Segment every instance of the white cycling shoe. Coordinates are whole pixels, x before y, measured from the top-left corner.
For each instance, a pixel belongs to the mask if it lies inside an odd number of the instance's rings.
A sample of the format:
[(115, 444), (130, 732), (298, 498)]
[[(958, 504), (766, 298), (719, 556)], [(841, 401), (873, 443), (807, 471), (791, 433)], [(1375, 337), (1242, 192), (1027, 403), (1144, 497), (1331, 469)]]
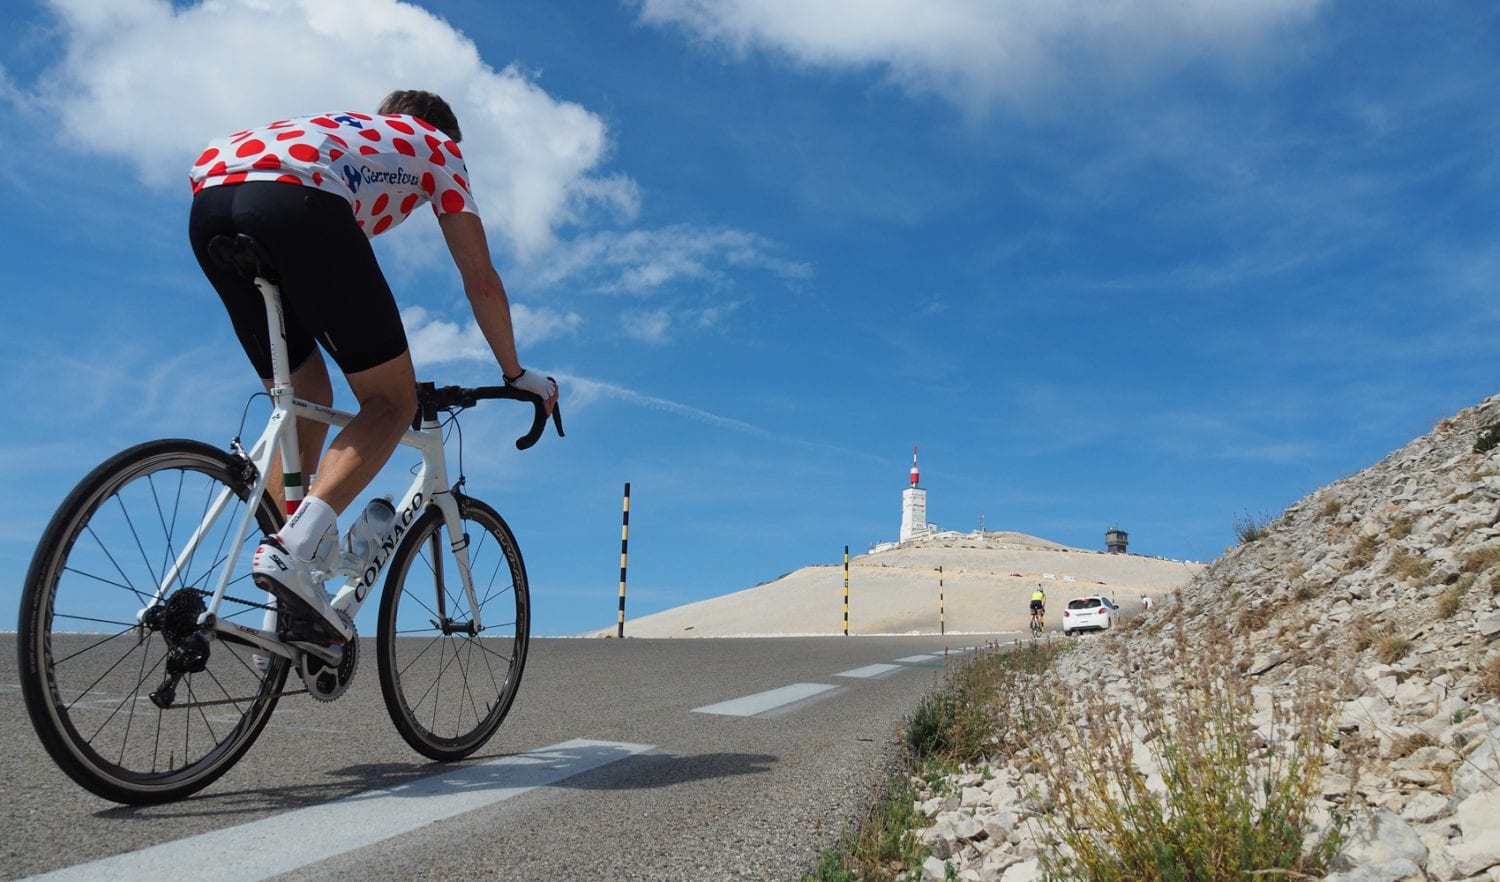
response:
[(285, 602), (314, 614), (338, 636), (347, 639), (353, 636), (352, 622), (345, 614), (334, 608), (322, 585), (327, 577), (326, 571), (318, 567), (318, 561), (302, 561), (285, 549), (278, 536), (266, 536), (257, 548), (252, 559), (252, 578), (258, 586)]

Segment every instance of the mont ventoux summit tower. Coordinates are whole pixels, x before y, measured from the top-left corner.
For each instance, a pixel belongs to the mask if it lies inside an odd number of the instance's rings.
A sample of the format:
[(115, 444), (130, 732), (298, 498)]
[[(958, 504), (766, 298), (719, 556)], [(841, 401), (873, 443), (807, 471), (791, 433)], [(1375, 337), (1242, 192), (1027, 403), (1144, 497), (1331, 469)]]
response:
[(917, 461), (917, 449), (914, 445), (909, 487), (904, 490), (902, 496), (902, 519), (899, 538), (899, 542), (905, 542), (917, 537), (925, 536), (930, 530), (926, 518), (926, 490), (919, 485), (919, 471)]

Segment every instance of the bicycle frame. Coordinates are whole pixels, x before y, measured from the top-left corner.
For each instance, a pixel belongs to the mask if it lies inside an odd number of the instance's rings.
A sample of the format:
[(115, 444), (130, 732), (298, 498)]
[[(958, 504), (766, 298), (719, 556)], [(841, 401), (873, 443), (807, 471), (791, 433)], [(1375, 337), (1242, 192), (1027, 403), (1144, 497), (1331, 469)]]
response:
[[(273, 377), (269, 391), (272, 409), (266, 427), (247, 455), (236, 443), (236, 450), (253, 464), (256, 476), (233, 532), (227, 560), (212, 595), (198, 621), (199, 627), (295, 661), (304, 651), (277, 638), (270, 614), (263, 630), (221, 618), (217, 613), (228, 589), (240, 553), (255, 524), (255, 512), (269, 482), (276, 455), (280, 452), (288, 515), (295, 511), (303, 496), (301, 468), (296, 432), (298, 420), (309, 419), (342, 429), (355, 415), (294, 397), (285, 342), (284, 317), (277, 285), (259, 276), (254, 280), (264, 299), (270, 331)], [(350, 574), (333, 599), (334, 607), (348, 616), (351, 623), (409, 528), (429, 504), (441, 511), (473, 619), (468, 625), (473, 634), (483, 630), (458, 504), (449, 483), (441, 427), (435, 418), (425, 415), (418, 428), (406, 431), (398, 443), (421, 451), (422, 464), (406, 492), (395, 506), (396, 519), (373, 560), (362, 572)], [(166, 573), (150, 605), (161, 604), (197, 552), (200, 542), (224, 513), (235, 493), (227, 488), (214, 500), (205, 518)], [(437, 596), (435, 610), (445, 616), (446, 598)]]

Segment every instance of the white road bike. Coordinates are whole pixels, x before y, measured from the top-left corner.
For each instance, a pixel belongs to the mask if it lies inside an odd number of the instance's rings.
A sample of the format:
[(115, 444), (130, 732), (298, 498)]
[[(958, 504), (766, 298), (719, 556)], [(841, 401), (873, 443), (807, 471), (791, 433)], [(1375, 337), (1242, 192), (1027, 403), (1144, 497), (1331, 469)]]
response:
[[(210, 253), (255, 282), (264, 297), (272, 345), (271, 416), (258, 441), (246, 452), (237, 436), (226, 450), (183, 438), (152, 441), (125, 450), (98, 466), (67, 496), (40, 539), (23, 587), (17, 644), (22, 691), (34, 727), (53, 760), (76, 782), (101, 797), (128, 804), (156, 803), (191, 795), (223, 775), (253, 745), (282, 695), (305, 693), (327, 702), (346, 692), (358, 667), (361, 645), (255, 587), (249, 561), (261, 536), (277, 532), (285, 517), (265, 489), (279, 451), (288, 508), (303, 496), (295, 428), (300, 418), (343, 427), (353, 415), (293, 397), (277, 276), (268, 255), (252, 238), (216, 239)], [(422, 462), (404, 496), (395, 501), (396, 518), (369, 567), (344, 576), (332, 602), (352, 620), (385, 572), (375, 640), (381, 691), (393, 723), (413, 749), (436, 761), (460, 760), (482, 747), (504, 721), (522, 678), (529, 638), (529, 594), (525, 566), (511, 529), (492, 507), (463, 493), (461, 431), (458, 482), (449, 484), (444, 435), (457, 430), (457, 412), (485, 398), (510, 398), (534, 404), (534, 420), (516, 447), (531, 447), (546, 427), (541, 398), (509, 387), (464, 388), (420, 383), (417, 418), (400, 443), (420, 451)], [(295, 669), (304, 688), (286, 691), (288, 674)], [(559, 410), (552, 411), (556, 430), (563, 435)]]

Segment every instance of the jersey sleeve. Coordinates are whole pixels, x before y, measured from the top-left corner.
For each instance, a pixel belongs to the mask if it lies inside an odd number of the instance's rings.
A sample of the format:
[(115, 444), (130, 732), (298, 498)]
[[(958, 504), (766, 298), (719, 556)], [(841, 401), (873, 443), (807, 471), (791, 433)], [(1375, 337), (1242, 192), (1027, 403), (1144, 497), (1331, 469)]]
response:
[(433, 177), (433, 188), (428, 191), (435, 215), (463, 212), (478, 214), (478, 208), (471, 192), (465, 163), (458, 145), (450, 140), (440, 140), (428, 135), (427, 144), (431, 150), (429, 160)]

